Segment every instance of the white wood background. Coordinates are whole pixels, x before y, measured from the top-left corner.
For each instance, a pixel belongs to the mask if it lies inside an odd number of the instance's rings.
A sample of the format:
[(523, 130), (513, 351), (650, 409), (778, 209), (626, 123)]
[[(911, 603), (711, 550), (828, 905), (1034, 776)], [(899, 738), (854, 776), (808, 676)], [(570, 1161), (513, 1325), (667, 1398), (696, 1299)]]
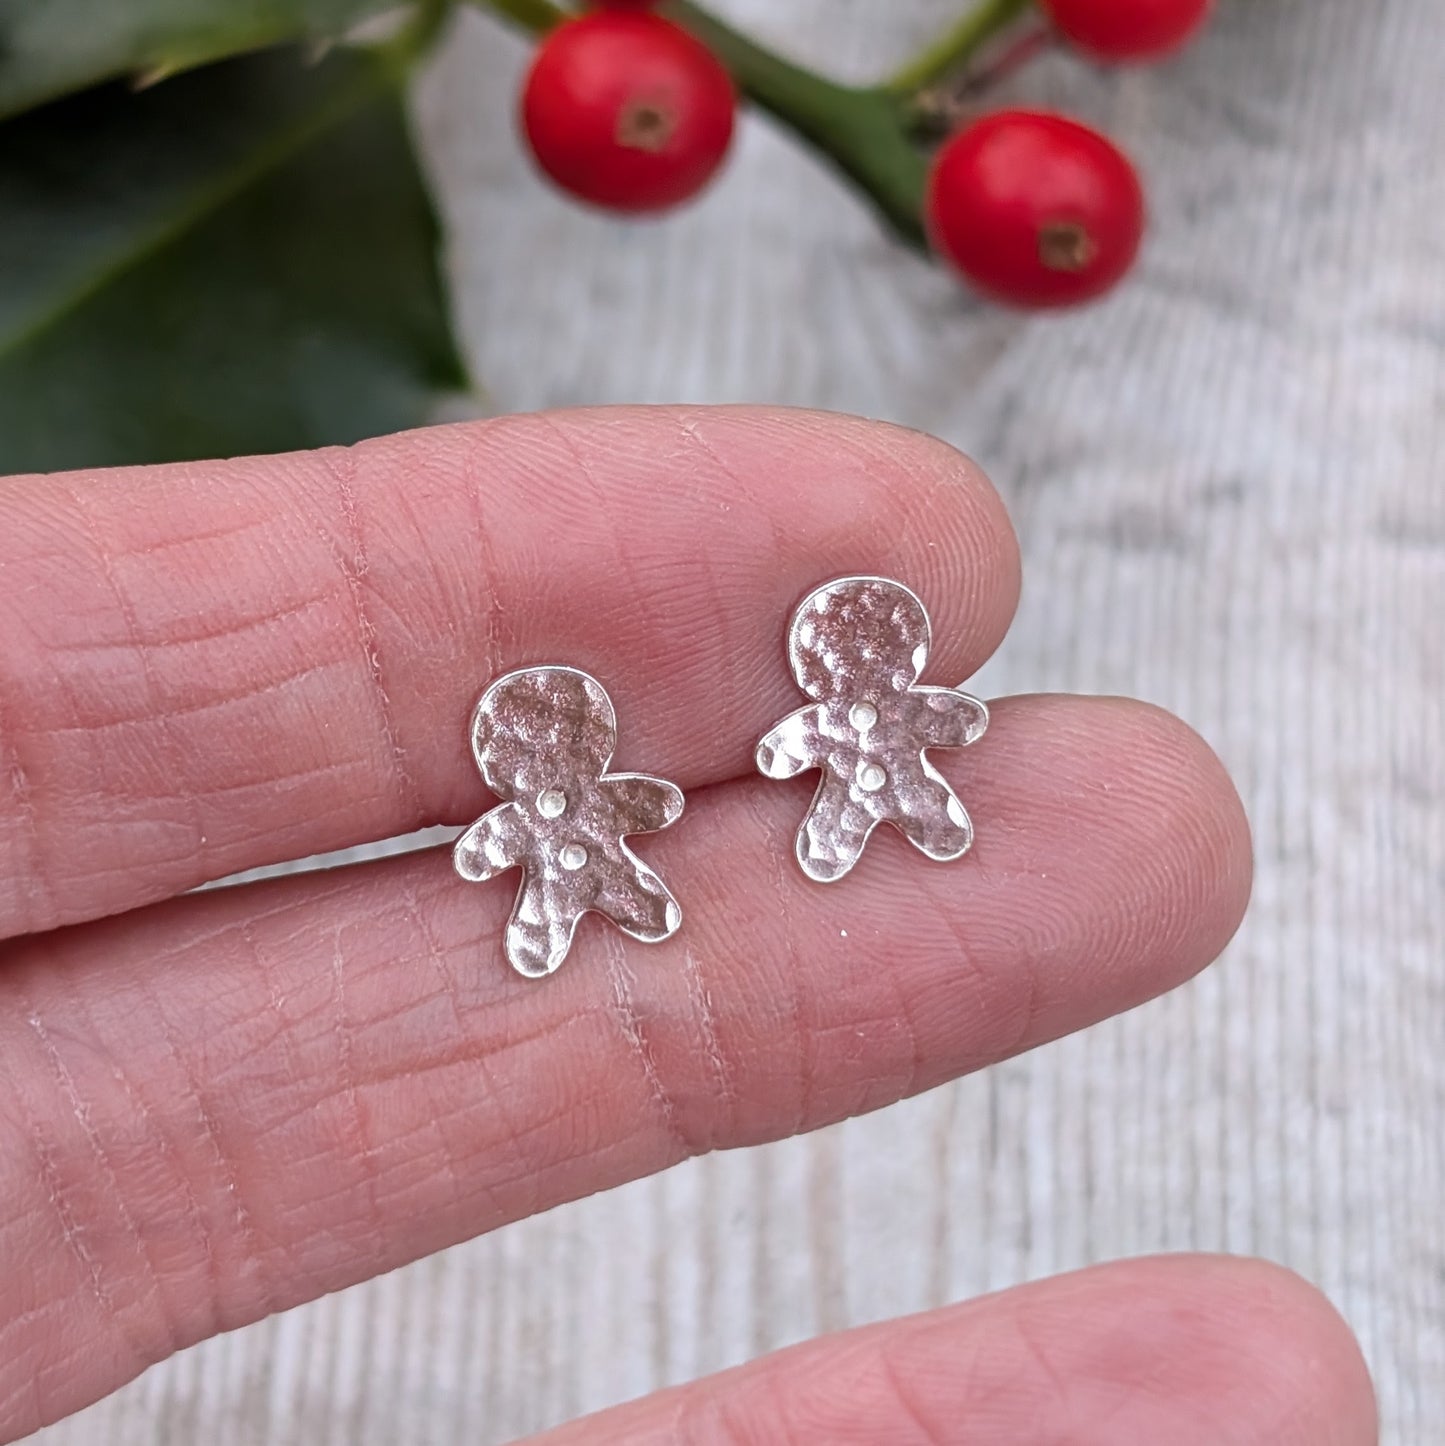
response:
[[(1068, 318), (1023, 319), (973, 306), (946, 280), (893, 247), (847, 194), (762, 122), (749, 123), (728, 177), (699, 208), (661, 226), (622, 226), (577, 212), (533, 182), (507, 130), (520, 46), (469, 14), (424, 88), (419, 117), (453, 228), (452, 261), (470, 355), (497, 410), (597, 401), (758, 399), (857, 410), (934, 430), (980, 457), (1011, 502), (1029, 565), (1025, 601), (1011, 640), (980, 681), (989, 692), (1042, 688), (1134, 692), (1178, 710), (1216, 743), (1239, 779), (1257, 831), (1259, 886), (1247, 927), (1218, 969), (1154, 1006), (971, 1080), (803, 1141), (711, 1158), (514, 1228), (193, 1351), (41, 1439), (48, 1446), (255, 1446), (494, 1443), (832, 1327), (898, 1314), (1101, 1258), (1185, 1247), (1259, 1253), (1290, 1264), (1324, 1286), (1362, 1334), (1377, 1375), (1390, 1444), (1438, 1446), (1445, 1421), (1445, 312), (1445, 5), (1420, 0), (1225, 0), (1223, 21), (1190, 57), (1161, 71), (1102, 76), (1054, 60), (1024, 87), (1108, 124), (1146, 168), (1157, 222), (1140, 275), (1109, 306)], [(958, 9), (954, 0), (735, 0), (723, 10), (819, 63), (858, 77), (910, 48)]]

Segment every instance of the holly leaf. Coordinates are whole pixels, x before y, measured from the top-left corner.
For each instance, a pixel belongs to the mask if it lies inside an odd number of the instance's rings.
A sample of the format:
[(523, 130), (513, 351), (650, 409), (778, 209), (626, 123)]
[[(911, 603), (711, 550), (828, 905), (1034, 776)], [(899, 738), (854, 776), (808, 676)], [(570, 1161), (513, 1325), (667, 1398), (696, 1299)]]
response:
[(206, 62), (296, 39), (332, 40), (361, 20), (397, 6), (397, 0), (0, 0), (0, 118), (108, 79), (128, 74), (142, 79), (161, 77)]
[(350, 441), (424, 422), (440, 392), (465, 386), (465, 370), (452, 339), (437, 258), (438, 226), (409, 138), (395, 63), (382, 55), (347, 51), (312, 67), (289, 49), (208, 66), (139, 94), (112, 84), (26, 114), (0, 129), (0, 473), (286, 450)]

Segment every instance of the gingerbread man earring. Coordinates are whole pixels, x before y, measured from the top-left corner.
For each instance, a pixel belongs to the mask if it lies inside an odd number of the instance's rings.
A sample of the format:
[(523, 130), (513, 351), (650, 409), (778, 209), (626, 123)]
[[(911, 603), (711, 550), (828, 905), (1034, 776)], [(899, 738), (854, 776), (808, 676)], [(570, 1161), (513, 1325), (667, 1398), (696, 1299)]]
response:
[(678, 932), (681, 908), (656, 873), (633, 854), (624, 838), (669, 827), (683, 813), (683, 794), (674, 784), (642, 774), (606, 772), (616, 745), (616, 719), (608, 694), (592, 676), (570, 667), (537, 667), (510, 672), (489, 685), (473, 715), (470, 741), (485, 783), (503, 802), (467, 829), (454, 845), (454, 865), (463, 879), (479, 883), (517, 866), (523, 875), (505, 938), (505, 955), (519, 974), (539, 978), (554, 972), (566, 958), (580, 917), (589, 910), (603, 914), (627, 935), (644, 942), (660, 942)]
[(931, 642), (930, 622), (921, 600), (903, 584), (877, 577), (843, 577), (818, 587), (797, 607), (788, 634), (788, 656), (799, 687), (814, 701), (785, 718), (758, 742), (756, 765), (766, 777), (785, 780), (812, 769), (821, 770), (820, 784), (796, 837), (795, 852), (804, 873), (818, 882), (835, 882), (852, 870), (877, 824), (890, 823), (927, 857), (946, 862), (966, 854), (973, 840), (972, 821), (948, 783), (927, 760), (926, 749), (971, 745), (985, 733), (989, 717), (984, 703), (959, 689), (919, 685)]

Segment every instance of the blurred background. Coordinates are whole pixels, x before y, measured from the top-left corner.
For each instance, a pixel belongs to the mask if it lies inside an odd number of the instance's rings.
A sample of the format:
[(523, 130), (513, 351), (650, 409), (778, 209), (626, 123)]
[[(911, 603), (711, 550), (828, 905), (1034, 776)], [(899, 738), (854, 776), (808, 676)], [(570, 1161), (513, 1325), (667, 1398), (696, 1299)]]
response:
[[(809, 1138), (699, 1161), (569, 1207), (192, 1350), (39, 1439), (46, 1446), (498, 1442), (829, 1329), (915, 1310), (1097, 1260), (1160, 1250), (1220, 1250), (1269, 1256), (1322, 1285), (1361, 1335), (1379, 1386), (1388, 1442), (1430, 1446), (1445, 1418), (1445, 427), (1445, 166), (1445, 7), (1401, 0), (1224, 0), (1210, 32), (1175, 63), (1113, 72), (1050, 56), (1011, 82), (1004, 95), (1060, 105), (1109, 130), (1141, 165), (1154, 225), (1138, 269), (1103, 304), (1065, 315), (1021, 315), (991, 308), (888, 237), (858, 200), (764, 117), (747, 116), (729, 169), (696, 207), (657, 223), (629, 224), (581, 210), (538, 182), (510, 127), (526, 43), (476, 12), (459, 15), (412, 97), (414, 121), (444, 223), (458, 337), (481, 398), (448, 404), (447, 414), (635, 401), (769, 401), (860, 412), (934, 431), (979, 458), (1005, 495), (1022, 538), (1027, 582), (1017, 626), (974, 690), (1134, 693), (1178, 712), (1214, 743), (1238, 781), (1255, 828), (1259, 885), (1245, 929), (1217, 968), (1154, 1005), (971, 1079)], [(719, 0), (716, 9), (766, 41), (840, 76), (863, 80), (913, 51), (958, 9), (947, 0)]]

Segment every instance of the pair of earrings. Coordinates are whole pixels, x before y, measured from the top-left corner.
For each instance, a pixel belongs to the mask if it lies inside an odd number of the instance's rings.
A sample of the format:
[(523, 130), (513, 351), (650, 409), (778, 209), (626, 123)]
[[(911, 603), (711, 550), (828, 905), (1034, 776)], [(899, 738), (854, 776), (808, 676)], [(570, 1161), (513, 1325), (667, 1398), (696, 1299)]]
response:
[[(529, 978), (549, 975), (564, 961), (582, 913), (599, 912), (640, 942), (661, 942), (679, 930), (682, 910), (657, 874), (628, 849), (625, 838), (666, 828), (681, 816), (684, 796), (674, 784), (644, 774), (607, 772), (616, 743), (615, 713), (602, 685), (577, 668), (548, 666), (513, 671), (491, 683), (476, 708), (471, 725), (472, 751), (487, 786), (503, 801), (463, 833), (454, 847), (455, 869), (464, 879), (480, 883), (516, 866), (524, 873), (504, 942), (507, 959)], [(787, 779), (817, 769), (822, 779), (796, 837), (795, 853), (805, 875), (819, 882), (837, 882), (854, 866), (877, 823), (890, 823), (929, 858), (946, 862), (963, 856), (973, 841), (972, 823), (952, 789), (925, 757), (928, 747), (966, 747), (984, 734), (989, 717), (984, 703), (958, 689), (919, 685), (930, 647), (931, 625), (921, 600), (901, 583), (874, 577), (846, 577), (824, 584), (805, 597), (792, 618), (786, 643), (793, 676), (811, 702), (783, 719), (757, 744), (756, 766), (768, 778)]]

